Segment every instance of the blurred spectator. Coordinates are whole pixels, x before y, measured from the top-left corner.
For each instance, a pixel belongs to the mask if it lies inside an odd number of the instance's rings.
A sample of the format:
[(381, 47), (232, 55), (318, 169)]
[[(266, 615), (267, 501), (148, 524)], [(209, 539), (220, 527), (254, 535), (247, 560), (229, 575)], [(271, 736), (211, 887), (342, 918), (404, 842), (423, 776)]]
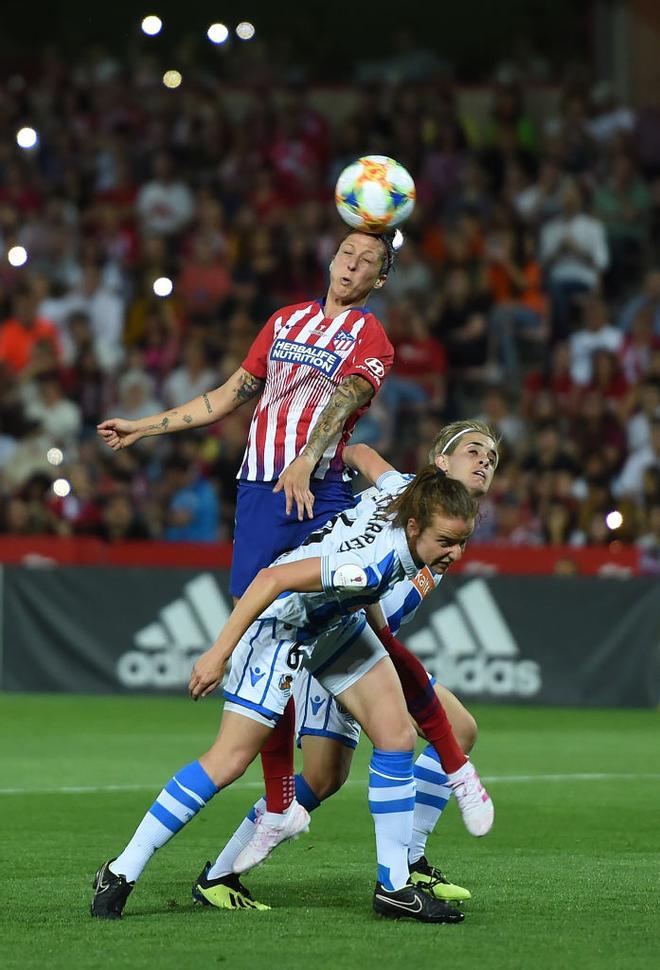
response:
[(206, 318), (213, 316), (231, 291), (231, 279), (224, 257), (217, 252), (210, 238), (199, 235), (194, 238), (192, 254), (183, 263), (177, 283), (177, 292), (182, 301), (184, 309), (189, 317)]
[(53, 444), (69, 447), (77, 436), (81, 427), (81, 415), (79, 407), (71, 399), (65, 398), (58, 373), (49, 372), (39, 375), (38, 379), (23, 389), (24, 411), (28, 421), (37, 423), (45, 434), (50, 438)]
[(619, 329), (625, 332), (631, 332), (633, 321), (641, 310), (646, 310), (651, 316), (653, 331), (656, 336), (660, 337), (660, 270), (654, 269), (646, 273), (641, 292), (634, 296), (625, 304), (617, 322)]
[(144, 540), (150, 538), (150, 533), (136, 512), (128, 496), (119, 493), (108, 498), (103, 506), (101, 521), (98, 530), (98, 534), (101, 538), (110, 543), (128, 540)]
[(13, 315), (4, 320), (0, 325), (0, 361), (4, 361), (14, 373), (21, 373), (30, 363), (35, 345), (42, 341), (49, 342), (55, 355), (59, 356), (59, 343), (56, 329), (52, 322), (37, 315), (38, 298), (26, 283), (18, 289), (13, 300)]
[(546, 157), (540, 161), (538, 176), (536, 182), (520, 191), (513, 199), (514, 208), (521, 219), (532, 226), (542, 224), (560, 214), (562, 207), (562, 200), (564, 189), (567, 183), (567, 177), (558, 160), (552, 157)]
[(630, 453), (650, 446), (652, 422), (660, 416), (660, 383), (653, 380), (648, 380), (634, 389), (633, 395), (629, 398), (628, 405), (629, 412), (633, 411), (626, 424), (627, 445)]
[(121, 412), (122, 416), (130, 420), (138, 420), (151, 414), (159, 412), (163, 409), (162, 402), (154, 396), (154, 382), (148, 374), (139, 368), (133, 368), (124, 373), (117, 383), (118, 393), (118, 408)]
[(600, 349), (617, 352), (622, 344), (622, 336), (620, 331), (609, 323), (607, 306), (600, 297), (592, 296), (583, 303), (583, 326), (569, 337), (569, 345), (571, 376), (576, 385), (583, 386), (591, 382), (593, 370), (593, 353)]
[(489, 355), (491, 362), (502, 365), (506, 374), (514, 377), (519, 373), (520, 365), (518, 348), (520, 339), (527, 344), (535, 344), (537, 348), (537, 358), (543, 353), (544, 345), (549, 335), (547, 323), (547, 299), (542, 290), (541, 268), (535, 258), (534, 239), (530, 233), (521, 233), (517, 240), (512, 229), (504, 229), (491, 236), (487, 249), (487, 257), (489, 261), (489, 282), (495, 305), (490, 315), (489, 324), (491, 347)]
[(632, 109), (622, 104), (618, 98), (614, 87), (610, 81), (601, 81), (592, 88), (590, 102), (591, 111), (589, 119), (586, 123), (586, 127), (591, 137), (597, 142), (606, 146), (619, 134), (629, 135), (634, 128), (635, 120), (635, 115)]
[(186, 541), (213, 542), (218, 540), (220, 513), (218, 498), (211, 483), (198, 475), (196, 468), (183, 458), (171, 457), (165, 465), (165, 486), (171, 495), (167, 508), (164, 537), (171, 541)]
[(163, 385), (163, 399), (167, 407), (174, 407), (188, 401), (217, 386), (219, 382), (217, 372), (212, 368), (208, 366), (206, 350), (200, 341), (190, 341), (183, 352), (183, 363), (172, 372)]
[(189, 186), (181, 179), (176, 177), (173, 157), (166, 152), (158, 152), (153, 161), (153, 178), (140, 187), (137, 195), (136, 208), (143, 233), (166, 237), (176, 236), (190, 223), (194, 212), (194, 198)]
[(637, 171), (633, 160), (628, 154), (618, 153), (612, 158), (608, 176), (596, 189), (594, 196), (594, 212), (604, 223), (610, 257), (610, 265), (606, 279), (609, 294), (612, 299), (617, 299), (625, 286), (629, 287), (631, 281), (638, 277), (641, 259), (649, 242), (651, 197), (648, 187)]
[(388, 334), (395, 351), (394, 364), (382, 391), (383, 400), (396, 418), (403, 411), (419, 411), (428, 408), (439, 412), (444, 408), (446, 396), (447, 355), (441, 343), (430, 335), (428, 325), (422, 313), (411, 300), (400, 300), (390, 308), (388, 316)]
[(571, 312), (574, 299), (577, 295), (594, 292), (599, 286), (602, 275), (609, 263), (609, 255), (603, 225), (600, 221), (585, 213), (581, 191), (577, 183), (571, 180), (563, 189), (561, 214), (544, 225), (540, 237), (540, 261), (547, 275), (551, 303), (554, 339), (563, 339), (570, 333)]
[(632, 452), (626, 461), (621, 473), (613, 485), (613, 492), (618, 496), (625, 496), (640, 497), (642, 492), (645, 472), (650, 468), (660, 469), (660, 417), (653, 417), (651, 421), (650, 438), (649, 443)]

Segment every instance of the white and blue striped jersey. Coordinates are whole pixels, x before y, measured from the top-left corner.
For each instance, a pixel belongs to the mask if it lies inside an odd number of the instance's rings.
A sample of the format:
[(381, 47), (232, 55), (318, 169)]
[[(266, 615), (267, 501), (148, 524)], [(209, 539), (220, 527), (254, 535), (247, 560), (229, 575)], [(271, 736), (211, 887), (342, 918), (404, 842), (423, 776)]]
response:
[[(405, 577), (381, 598), (380, 605), (391, 632), (396, 635), (403, 624), (411, 620), (425, 597), (438, 586), (442, 578), (442, 574), (436, 574), (427, 567), (422, 567), (413, 578)], [(411, 474), (402, 474), (394, 470), (385, 473), (380, 477), (375, 485), (359, 494), (357, 509), (368, 508), (367, 503), (376, 506), (386, 492), (388, 501), (406, 487), (415, 477)]]
[[(323, 592), (307, 593), (285, 592), (261, 614), (261, 619), (272, 619), (296, 628), (298, 642), (306, 642), (343, 621), (346, 616), (365, 606), (379, 601), (405, 579), (413, 579), (420, 572), (410, 552), (404, 530), (393, 526), (387, 519), (384, 511), (394, 495), (384, 489), (375, 489), (372, 494), (363, 498), (358, 505), (339, 514), (322, 528), (310, 534), (301, 546), (280, 556), (273, 565), (320, 556)], [(360, 589), (336, 589), (333, 580), (340, 566), (358, 566), (366, 575), (366, 581)], [(398, 475), (397, 489), (408, 482)]]

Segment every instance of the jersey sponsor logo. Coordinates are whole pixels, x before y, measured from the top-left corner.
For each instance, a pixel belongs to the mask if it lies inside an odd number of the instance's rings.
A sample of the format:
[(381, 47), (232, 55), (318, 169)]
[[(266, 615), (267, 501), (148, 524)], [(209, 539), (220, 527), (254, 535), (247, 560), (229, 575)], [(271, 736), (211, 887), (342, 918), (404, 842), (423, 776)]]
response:
[(211, 573), (204, 573), (184, 585), (182, 595), (164, 606), (153, 620), (134, 634), (134, 645), (117, 659), (116, 672), (119, 683), (125, 687), (135, 689), (152, 688), (166, 690), (187, 686), (193, 664), (215, 639), (227, 620), (231, 611)]
[(483, 695), (501, 698), (511, 697), (530, 698), (537, 695), (542, 685), (541, 668), (537, 662), (521, 657), (520, 649), (509, 626), (485, 580), (480, 578), (466, 582), (454, 592), (455, 602), (443, 606), (430, 613), (427, 627), (406, 639), (407, 643), (445, 687), (467, 696)]
[(338, 331), (337, 333), (331, 341), (331, 345), (336, 352), (344, 354), (351, 350), (355, 346), (356, 339), (353, 335), (346, 331)]
[(333, 376), (342, 362), (341, 356), (327, 349), (312, 345), (308, 345), (294, 341), (280, 338), (273, 342), (269, 356), (271, 361), (294, 364), (314, 368), (329, 377)]
[(418, 591), (422, 599), (435, 589), (435, 583), (433, 574), (429, 567), (425, 565), (411, 580), (412, 584)]
[(385, 374), (385, 367), (380, 359), (373, 357), (365, 358), (364, 363), (376, 378), (382, 380)]

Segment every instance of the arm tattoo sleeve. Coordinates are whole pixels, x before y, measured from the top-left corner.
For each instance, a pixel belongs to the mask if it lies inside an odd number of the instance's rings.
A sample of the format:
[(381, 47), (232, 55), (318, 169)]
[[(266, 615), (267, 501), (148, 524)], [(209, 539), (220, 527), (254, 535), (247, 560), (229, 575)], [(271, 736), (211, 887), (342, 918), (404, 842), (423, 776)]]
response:
[(206, 406), (208, 413), (211, 414), (212, 412), (212, 408), (208, 398), (208, 394), (206, 393), (202, 393), (202, 398)]
[(264, 380), (255, 377), (247, 372), (244, 372), (240, 377), (238, 385), (234, 391), (235, 398), (242, 404), (261, 392), (265, 384)]
[(374, 392), (372, 385), (363, 378), (356, 375), (352, 375), (341, 382), (328, 403), (321, 413), (313, 429), (308, 442), (301, 453), (307, 457), (313, 458), (315, 463), (319, 461), (328, 445), (342, 428), (347, 418), (370, 400)]

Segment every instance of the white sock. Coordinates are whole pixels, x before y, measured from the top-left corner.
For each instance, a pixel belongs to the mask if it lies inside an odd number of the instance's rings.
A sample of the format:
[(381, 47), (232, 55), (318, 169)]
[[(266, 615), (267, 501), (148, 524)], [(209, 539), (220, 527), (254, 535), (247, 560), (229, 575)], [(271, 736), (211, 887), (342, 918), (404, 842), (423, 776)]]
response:
[(261, 797), (248, 813), (220, 853), (207, 875), (208, 879), (216, 879), (231, 874), (233, 870), (233, 864), (236, 858), (253, 836), (257, 817), (264, 813), (266, 803), (265, 798)]

